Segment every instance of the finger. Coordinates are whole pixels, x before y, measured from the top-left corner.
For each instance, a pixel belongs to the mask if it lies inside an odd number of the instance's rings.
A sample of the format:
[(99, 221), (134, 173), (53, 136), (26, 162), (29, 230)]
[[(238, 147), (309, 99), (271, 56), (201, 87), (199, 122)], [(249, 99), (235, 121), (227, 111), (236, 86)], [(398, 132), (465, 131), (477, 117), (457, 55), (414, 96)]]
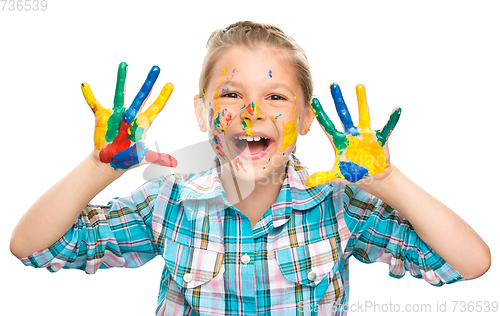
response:
[(149, 96), (154, 85), (158, 77), (161, 69), (157, 66), (153, 66), (148, 75), (143, 85), (133, 101), (131, 105), (125, 112), (124, 119), (126, 123), (131, 124), (133, 120), (137, 115), (141, 108), (144, 103)]
[(313, 174), (308, 177), (305, 183), (307, 187), (312, 187), (327, 183), (340, 177), (337, 171), (332, 170), (330, 171), (318, 172)]
[(337, 113), (344, 127), (344, 131), (348, 134), (355, 135), (359, 135), (359, 134), (353, 124), (352, 119), (343, 98), (340, 88), (335, 82), (330, 85), (331, 94), (335, 104)]
[[(166, 103), (170, 96), (173, 90), (173, 86), (171, 83), (167, 83), (163, 88), (158, 96), (151, 106), (149, 106), (147, 110), (140, 114), (140, 116), (144, 116), (147, 120), (148, 127), (159, 113), (165, 107)], [(139, 125), (141, 126), (142, 121)]]
[(94, 96), (88, 84), (84, 82), (81, 86), (82, 92), (87, 103), (92, 110), (96, 118), (96, 122), (94, 134), (94, 145), (97, 150), (103, 149), (105, 145), (105, 136), (107, 132), (107, 124), (111, 114), (111, 110), (108, 109), (101, 106)]
[(401, 112), (401, 107), (396, 107), (391, 114), (389, 119), (386, 124), (382, 129), (383, 130), (377, 130), (376, 132), (377, 138), (381, 146), (383, 147), (387, 141), (389, 137), (396, 125), (399, 120)]
[(345, 134), (337, 130), (334, 125), (331, 121), (328, 116), (324, 111), (318, 99), (314, 97), (311, 103), (311, 107), (318, 121), (323, 128), (326, 133), (330, 135), (332, 139), (333, 145), (338, 150), (347, 148), (347, 142), (346, 144), (347, 139)]
[(87, 83), (82, 83), (81, 85), (81, 89), (85, 99), (87, 103), (92, 110), (94, 115), (98, 116), (97, 115), (96, 113), (102, 110), (106, 110), (105, 108), (101, 106), (94, 96), (92, 91)]
[(362, 133), (372, 133), (372, 131), (370, 125), (370, 118), (367, 104), (366, 100), (365, 87), (361, 84), (360, 84), (356, 86), (356, 93), (358, 101), (359, 118), (358, 131)]
[(124, 106), (125, 88), (127, 70), (128, 66), (127, 63), (123, 62), (119, 65), (118, 69), (116, 86), (114, 100), (114, 109), (116, 112), (116, 108), (120, 108)]
[(145, 161), (147, 162), (156, 164), (168, 167), (176, 167), (178, 163), (176, 159), (172, 156), (168, 154), (155, 152), (155, 151), (150, 150), (146, 153), (145, 157)]

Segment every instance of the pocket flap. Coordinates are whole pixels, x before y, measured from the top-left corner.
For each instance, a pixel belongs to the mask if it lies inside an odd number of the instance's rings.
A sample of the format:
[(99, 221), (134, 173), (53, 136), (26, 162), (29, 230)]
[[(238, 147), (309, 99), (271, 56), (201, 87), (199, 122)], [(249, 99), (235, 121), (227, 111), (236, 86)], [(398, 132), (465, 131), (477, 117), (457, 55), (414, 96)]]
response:
[(167, 243), (165, 248), (164, 257), (167, 269), (171, 275), (173, 280), (181, 287), (188, 288), (193, 288), (201, 285), (213, 279), (221, 271), (224, 255), (224, 253), (186, 246), (179, 243), (173, 242), (167, 239)]
[(279, 268), (284, 277), (290, 281), (304, 285), (313, 287), (318, 285), (332, 270), (338, 262), (338, 249), (335, 239), (333, 238), (314, 243), (305, 245), (277, 250), (275, 254)]

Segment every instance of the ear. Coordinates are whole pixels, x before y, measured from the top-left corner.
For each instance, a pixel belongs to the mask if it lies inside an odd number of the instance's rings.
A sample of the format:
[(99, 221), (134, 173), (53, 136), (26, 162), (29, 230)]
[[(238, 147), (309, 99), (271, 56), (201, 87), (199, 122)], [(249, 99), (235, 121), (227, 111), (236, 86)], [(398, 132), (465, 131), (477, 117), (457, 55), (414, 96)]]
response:
[(203, 101), (199, 96), (200, 95), (195, 95), (193, 100), (195, 113), (198, 124), (199, 127), (201, 132), (207, 132), (207, 129), (205, 115), (205, 109)]
[(306, 135), (314, 119), (315, 115), (310, 106), (308, 106), (308, 107), (305, 114), (303, 122), (304, 124), (301, 129), (300, 134), (301, 135)]

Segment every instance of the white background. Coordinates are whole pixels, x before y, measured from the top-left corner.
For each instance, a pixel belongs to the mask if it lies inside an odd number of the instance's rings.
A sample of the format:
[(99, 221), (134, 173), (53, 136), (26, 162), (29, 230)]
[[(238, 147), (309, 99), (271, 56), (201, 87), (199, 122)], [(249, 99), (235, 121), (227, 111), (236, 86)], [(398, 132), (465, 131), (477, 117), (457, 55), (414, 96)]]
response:
[[(150, 315), (154, 313), (163, 263), (160, 256), (140, 269), (112, 269), (88, 276), (84, 272), (66, 270), (53, 274), (44, 270), (24, 267), (9, 251), (10, 235), (19, 218), (39, 196), (70, 170), (91, 151), (94, 118), (81, 93), (80, 84), (88, 81), (102, 106), (112, 106), (118, 64), (125, 60), (129, 65), (126, 100), (129, 105), (153, 64), (163, 69), (152, 95), (156, 96), (165, 82), (172, 81), (176, 87), (165, 109), (148, 133), (149, 145), (157, 141), (162, 151), (170, 152), (206, 139), (206, 135), (198, 131), (192, 107), (206, 42), (212, 31), (240, 20), (274, 23), (298, 41), (308, 54), (315, 82), (315, 93), (340, 128), (329, 92), (330, 82), (338, 82), (356, 123), (357, 119), (355, 84), (365, 83), (373, 128), (381, 128), (395, 106), (402, 106), (402, 116), (391, 138), (391, 160), (408, 176), (454, 210), (480, 234), (492, 251), (492, 266), (484, 276), (475, 280), (437, 288), (408, 275), (399, 280), (389, 277), (387, 264), (366, 265), (351, 259), (351, 304), (362, 304), (369, 301), (382, 305), (431, 304), (432, 312), (425, 315), (439, 315), (435, 304), (447, 302), (447, 314), (475, 315), (484, 313), (452, 313), (453, 301), (500, 301), (496, 286), (499, 279), (499, 204), (498, 199), (499, 153), (500, 26), (499, 5), (494, 1), (349, 1), (262, 1), (80, 1), (47, 0), (48, 8), (43, 12), (20, 12), (0, 11), (0, 93), (2, 144), (0, 257), (1, 315), (49, 315), (60, 314), (83, 315)], [(333, 150), (316, 122), (308, 135), (299, 139), (297, 156), (307, 165), (317, 170), (332, 167)], [(126, 195), (143, 182), (143, 168), (131, 171), (95, 198), (94, 203), (105, 203), (112, 197)], [(369, 310), (349, 315), (375, 314)]]

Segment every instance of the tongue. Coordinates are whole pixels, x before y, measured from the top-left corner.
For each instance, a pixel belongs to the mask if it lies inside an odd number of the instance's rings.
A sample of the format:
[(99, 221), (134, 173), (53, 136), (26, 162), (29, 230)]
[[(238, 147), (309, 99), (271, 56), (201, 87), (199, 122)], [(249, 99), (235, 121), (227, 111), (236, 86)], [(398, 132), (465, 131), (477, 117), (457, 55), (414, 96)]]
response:
[(248, 144), (248, 151), (252, 154), (254, 154), (259, 153), (265, 149), (265, 146), (263, 141), (250, 141), (252, 142), (247, 142)]

